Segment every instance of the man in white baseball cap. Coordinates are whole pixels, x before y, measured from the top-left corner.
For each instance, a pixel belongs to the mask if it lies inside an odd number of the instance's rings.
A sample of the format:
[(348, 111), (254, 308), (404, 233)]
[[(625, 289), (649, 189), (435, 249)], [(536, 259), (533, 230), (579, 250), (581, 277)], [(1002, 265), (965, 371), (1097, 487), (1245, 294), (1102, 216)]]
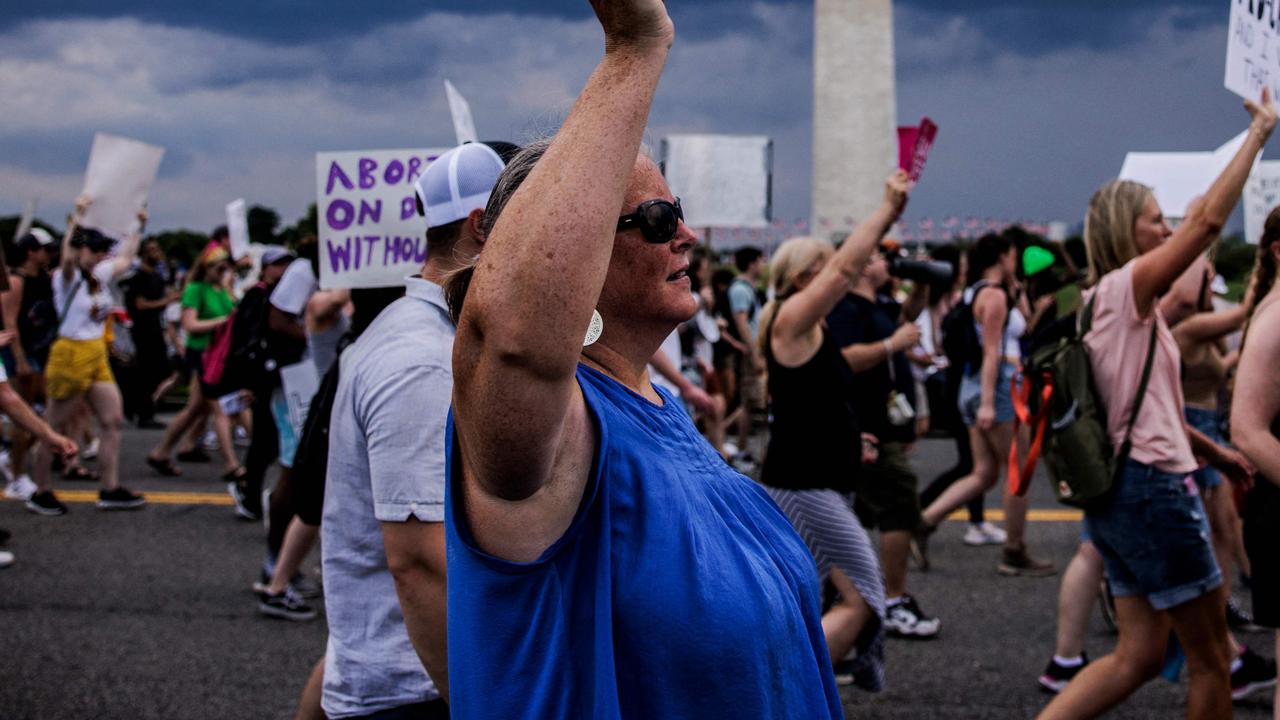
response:
[(500, 153), (515, 146), (472, 143), (454, 148), (430, 164), (414, 185), (425, 224), (429, 256), (420, 275), (406, 279), (406, 296), (389, 306), (340, 357), (340, 376), (331, 415), (329, 461), (321, 528), (324, 589), (330, 634), (324, 666), (322, 708), (329, 718), (362, 717), (395, 710), (397, 718), (447, 718), (447, 680), (445, 626), (444, 464), (446, 419), (451, 399), (453, 328), (441, 285), (445, 277), (475, 257), (484, 242), (481, 220), (489, 195), (505, 165)]

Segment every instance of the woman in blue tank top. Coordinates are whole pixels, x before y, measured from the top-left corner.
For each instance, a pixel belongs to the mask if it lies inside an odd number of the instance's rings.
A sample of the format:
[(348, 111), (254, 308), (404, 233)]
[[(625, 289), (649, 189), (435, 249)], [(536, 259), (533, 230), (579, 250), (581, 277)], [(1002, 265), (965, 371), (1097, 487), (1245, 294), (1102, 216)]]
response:
[(655, 163), (638, 153), (645, 122), (674, 32), (661, 0), (597, 0), (592, 3), (606, 34), (606, 53), (553, 142), (530, 145), (511, 161), (494, 189), (481, 224), (489, 241), (473, 269), (454, 278), (446, 290), (459, 325), (454, 348), (454, 414), (449, 444), (447, 507), (449, 698), (453, 718), (838, 718), (843, 714), (821, 628), (816, 569), (802, 541), (763, 489), (733, 471), (699, 435), (677, 400), (650, 384), (645, 366), (668, 333), (696, 312), (687, 275), (688, 251), (697, 242)]

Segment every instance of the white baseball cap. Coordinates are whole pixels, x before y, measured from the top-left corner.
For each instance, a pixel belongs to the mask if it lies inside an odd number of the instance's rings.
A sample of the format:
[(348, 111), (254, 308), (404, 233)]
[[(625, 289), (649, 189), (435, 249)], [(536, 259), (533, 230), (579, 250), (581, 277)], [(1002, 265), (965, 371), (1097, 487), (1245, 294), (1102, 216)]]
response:
[(482, 209), (487, 205), (490, 194), (505, 165), (497, 152), (484, 143), (467, 143), (450, 150), (431, 163), (415, 182), (415, 192), (424, 212), (427, 228), (439, 227), (464, 219), (475, 209)]

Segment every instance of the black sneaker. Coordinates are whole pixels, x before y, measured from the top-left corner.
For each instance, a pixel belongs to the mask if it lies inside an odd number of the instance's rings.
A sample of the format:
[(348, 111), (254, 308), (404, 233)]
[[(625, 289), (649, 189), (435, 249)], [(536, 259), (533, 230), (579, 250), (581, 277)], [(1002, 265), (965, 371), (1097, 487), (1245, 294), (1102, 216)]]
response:
[(245, 520), (258, 521), (262, 519), (261, 497), (254, 493), (247, 493), (238, 481), (230, 481), (227, 485), (228, 492), (233, 499), (237, 515)]
[(893, 637), (916, 638), (931, 638), (937, 635), (940, 629), (940, 621), (936, 618), (927, 617), (913, 597), (904, 594), (900, 601), (887, 607), (886, 612), (885, 627), (888, 634)]
[(1245, 647), (1240, 657), (1241, 665), (1231, 673), (1232, 695), (1233, 701), (1239, 701), (1244, 699), (1259, 690), (1275, 686), (1277, 682), (1277, 667), (1276, 662), (1262, 657)]
[(56, 497), (52, 491), (44, 491), (35, 493), (25, 501), (25, 507), (30, 511), (41, 515), (50, 516), (58, 516), (66, 514), (68, 510), (67, 506), (60, 502)]
[(1235, 598), (1229, 598), (1227, 604), (1227, 622), (1230, 628), (1240, 632), (1253, 633), (1261, 632), (1265, 629), (1256, 624), (1251, 614), (1241, 606)]
[(290, 587), (283, 592), (279, 594), (260, 593), (259, 598), (259, 612), (265, 616), (294, 621), (310, 621), (316, 617), (316, 610), (305, 603)]
[(146, 499), (142, 496), (134, 493), (123, 487), (118, 487), (112, 490), (103, 490), (99, 492), (99, 499), (97, 503), (97, 508), (105, 510), (127, 510), (140, 508), (146, 504)]
[(1039, 683), (1043, 691), (1056, 694), (1062, 691), (1069, 683), (1089, 662), (1087, 654), (1081, 653), (1082, 663), (1073, 667), (1067, 667), (1057, 663), (1056, 658), (1052, 658), (1039, 679)]

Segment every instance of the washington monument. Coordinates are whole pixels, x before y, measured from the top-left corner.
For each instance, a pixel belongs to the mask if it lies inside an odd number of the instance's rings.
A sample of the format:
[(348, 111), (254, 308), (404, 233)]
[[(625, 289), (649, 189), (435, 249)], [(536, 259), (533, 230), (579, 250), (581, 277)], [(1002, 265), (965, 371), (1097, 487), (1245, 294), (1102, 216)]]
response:
[(892, 0), (816, 0), (815, 23), (813, 178), (811, 226), (818, 235), (850, 228), (847, 219), (862, 220), (882, 201), (884, 179), (897, 164), (896, 103)]

